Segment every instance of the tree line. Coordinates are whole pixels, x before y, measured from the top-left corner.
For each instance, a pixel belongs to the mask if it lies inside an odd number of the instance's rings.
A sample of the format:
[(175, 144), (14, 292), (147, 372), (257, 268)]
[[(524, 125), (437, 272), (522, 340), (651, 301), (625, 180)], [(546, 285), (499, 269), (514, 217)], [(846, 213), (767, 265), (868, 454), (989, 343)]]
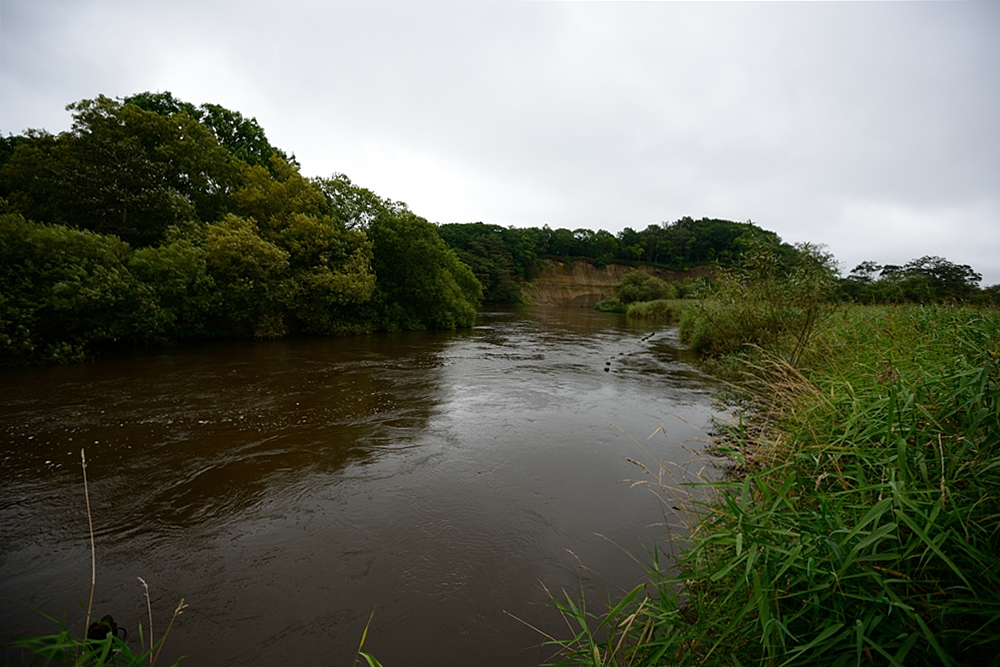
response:
[[(214, 104), (192, 105), (168, 93), (143, 93), (115, 100), (102, 96), (68, 105), (74, 119), (69, 130), (55, 135), (40, 129), (0, 138), (0, 365), (79, 360), (105, 345), (128, 343), (140, 346), (205, 337), (275, 337), (472, 326), (480, 302), (522, 303), (521, 284), (532, 279), (543, 258), (583, 258), (601, 267), (616, 261), (682, 270), (698, 265), (737, 266), (749, 248), (766, 244), (786, 272), (799, 263), (800, 250), (753, 223), (689, 217), (612, 234), (604, 230), (501, 227), (480, 222), (434, 225), (397, 202), (356, 185), (343, 173), (320, 179), (304, 177), (294, 156), (272, 145), (255, 119)], [(836, 297), (863, 302), (1000, 301), (1000, 286), (979, 289), (980, 274), (939, 257), (924, 257), (899, 267), (865, 262), (840, 281)], [(711, 284), (690, 292), (704, 296)]]
[(340, 334), (384, 330), (471, 327), (483, 290), (472, 272), (442, 240), (435, 226), (404, 206), (354, 184), (345, 176), (304, 178), (294, 157), (271, 145), (256, 120), (216, 105), (193, 106), (165, 93), (144, 93), (122, 99), (100, 97), (71, 104), (72, 128), (57, 135), (36, 129), (2, 139), (0, 156), (0, 364), (81, 360), (103, 345), (127, 342), (143, 345), (205, 337), (278, 337), (291, 334)]
[(901, 266), (888, 264), (882, 265), (872, 261), (866, 261), (856, 266), (846, 278), (841, 279), (839, 293), (842, 299), (865, 303), (889, 304), (894, 303), (925, 303), (952, 302), (1000, 305), (1000, 284), (979, 288), (983, 276), (968, 265), (959, 265), (937, 256), (922, 256)]
[[(640, 233), (628, 227), (616, 235), (603, 230), (504, 227), (480, 222), (443, 224), (438, 227), (439, 234), (472, 270), (483, 286), (485, 301), (518, 303), (522, 298), (520, 283), (530, 280), (541, 258), (583, 258), (601, 267), (613, 263), (643, 264), (678, 271), (701, 265), (711, 264), (723, 268), (737, 268), (762, 247), (767, 247), (777, 263), (776, 270), (786, 276), (803, 262), (803, 247), (784, 242), (776, 233), (763, 229), (752, 222), (736, 222), (718, 219), (685, 217), (676, 221), (650, 225)], [(1000, 304), (1000, 285), (979, 288), (982, 276), (967, 265), (958, 265), (938, 256), (923, 256), (901, 266), (867, 261), (855, 267), (847, 277), (840, 277), (835, 260), (828, 262), (836, 288), (830, 294), (831, 300), (865, 303), (928, 303), (955, 302), (975, 304)], [(684, 284), (672, 285), (678, 296), (704, 296), (711, 291), (711, 280), (702, 279), (710, 284), (687, 290)]]
[(548, 226), (523, 228), (505, 227), (480, 222), (443, 224), (438, 227), (439, 234), (471, 268), (484, 287), (484, 300), (495, 302), (517, 302), (521, 299), (520, 282), (530, 279), (540, 260), (546, 258), (583, 258), (600, 267), (613, 263), (646, 264), (666, 269), (681, 270), (703, 264), (733, 265), (745, 251), (751, 238), (761, 238), (771, 245), (789, 263), (797, 251), (775, 234), (752, 223), (703, 218), (698, 220), (685, 217), (670, 223), (652, 224), (639, 233), (628, 226), (616, 235), (603, 230), (552, 228)]

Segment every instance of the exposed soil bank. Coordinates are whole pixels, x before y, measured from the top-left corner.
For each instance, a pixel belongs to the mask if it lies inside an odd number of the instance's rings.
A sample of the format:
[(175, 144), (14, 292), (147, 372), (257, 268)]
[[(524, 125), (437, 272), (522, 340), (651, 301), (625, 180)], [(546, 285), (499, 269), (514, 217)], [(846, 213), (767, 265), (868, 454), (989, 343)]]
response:
[(674, 271), (647, 265), (610, 264), (602, 268), (596, 266), (584, 259), (563, 260), (542, 260), (542, 267), (532, 282), (524, 285), (524, 291), (532, 305), (545, 305), (593, 308), (599, 301), (614, 296), (614, 288), (626, 274), (639, 270), (667, 281), (677, 281), (715, 275), (715, 266), (697, 266), (685, 271)]

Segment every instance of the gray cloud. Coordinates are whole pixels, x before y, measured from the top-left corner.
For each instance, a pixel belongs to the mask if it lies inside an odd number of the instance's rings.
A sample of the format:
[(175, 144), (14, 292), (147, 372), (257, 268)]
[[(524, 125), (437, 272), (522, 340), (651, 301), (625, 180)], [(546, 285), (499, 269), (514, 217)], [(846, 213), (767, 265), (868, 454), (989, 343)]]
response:
[(368, 2), (131, 2), (3, 0), (0, 48), (0, 130), (18, 132), (30, 126), (59, 131), (70, 123), (64, 104), (101, 93), (116, 96), (147, 90), (169, 90), (185, 100), (217, 102), (258, 118), (276, 144), (297, 154), (307, 175), (340, 171), (383, 195), (404, 201), (431, 220), (621, 229), (676, 219), (684, 215), (751, 219), (791, 240), (825, 243), (849, 268), (866, 258), (895, 263), (932, 253), (978, 268), (987, 283), (1000, 282), (1000, 52), (1000, 10), (992, 3), (694, 3)]

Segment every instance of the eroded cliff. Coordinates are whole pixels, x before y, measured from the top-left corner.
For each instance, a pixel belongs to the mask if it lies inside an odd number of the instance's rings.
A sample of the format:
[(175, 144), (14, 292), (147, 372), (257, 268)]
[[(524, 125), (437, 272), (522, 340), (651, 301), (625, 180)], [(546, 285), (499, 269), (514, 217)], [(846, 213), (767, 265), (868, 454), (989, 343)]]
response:
[(531, 282), (523, 285), (524, 293), (533, 305), (580, 307), (592, 308), (601, 300), (614, 296), (614, 286), (619, 283), (626, 274), (640, 270), (667, 281), (676, 281), (714, 275), (715, 267), (709, 266), (695, 267), (687, 271), (672, 271), (646, 265), (637, 266), (618, 264), (611, 264), (604, 267), (598, 267), (583, 259), (562, 261), (556, 260), (543, 260), (542, 267)]

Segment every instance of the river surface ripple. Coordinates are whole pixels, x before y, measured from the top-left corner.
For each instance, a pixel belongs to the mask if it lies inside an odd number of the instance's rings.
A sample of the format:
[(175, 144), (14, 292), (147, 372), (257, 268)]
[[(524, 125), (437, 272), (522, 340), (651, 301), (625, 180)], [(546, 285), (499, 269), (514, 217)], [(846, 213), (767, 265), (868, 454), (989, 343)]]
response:
[(643, 555), (662, 535), (665, 511), (645, 487), (629, 486), (644, 475), (626, 456), (652, 465), (660, 459), (688, 466), (712, 415), (709, 380), (693, 369), (672, 328), (579, 309), (518, 308), (481, 312), (475, 329), (455, 332), (409, 332), (336, 339), (212, 343), (73, 366), (0, 370), (0, 459), (4, 468), (0, 516), (0, 640), (57, 629), (33, 609), (62, 619), (79, 632), (90, 589), (90, 553), (78, 452), (85, 446), (97, 548), (96, 616), (112, 613), (134, 642), (147, 615), (137, 575), (150, 585), (157, 634), (182, 596), (190, 605), (173, 629), (160, 664), (185, 654), (187, 665), (350, 665), (369, 614), (376, 610), (365, 647), (388, 667), (531, 666), (551, 657), (540, 636), (514, 616), (556, 635), (567, 636), (544, 591), (595, 589), (608, 593), (641, 582), (642, 570), (627, 552)]

